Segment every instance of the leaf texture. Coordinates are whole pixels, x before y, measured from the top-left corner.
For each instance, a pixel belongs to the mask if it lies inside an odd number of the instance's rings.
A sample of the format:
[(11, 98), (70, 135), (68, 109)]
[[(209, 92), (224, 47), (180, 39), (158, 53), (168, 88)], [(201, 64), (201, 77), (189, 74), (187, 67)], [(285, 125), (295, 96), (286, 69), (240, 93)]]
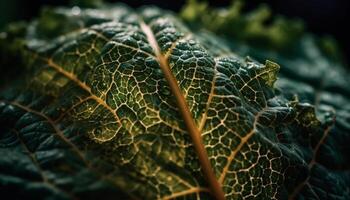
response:
[[(294, 35), (298, 30), (288, 30), (299, 22), (274, 19), (273, 25), (265, 25), (266, 15), (258, 15), (263, 12), (261, 8), (246, 14), (241, 12), (241, 2), (233, 4), (231, 8), (220, 10), (207, 7), (195, 1), (191, 1), (183, 11), (197, 9), (196, 15), (189, 18), (183, 13), (184, 20), (188, 22), (192, 30), (200, 34), (200, 39), (209, 46), (215, 46), (213, 53), (217, 56), (244, 56), (249, 55), (260, 61), (268, 59), (277, 60), (281, 66), (276, 94), (285, 98), (301, 101), (297, 107), (297, 118), (305, 120), (302, 126), (315, 127), (311, 129), (299, 128), (292, 125), (293, 129), (288, 131), (277, 128), (279, 141), (289, 149), (287, 154), (304, 161), (307, 165), (305, 173), (290, 167), (288, 174), (294, 174), (285, 180), (289, 199), (347, 199), (349, 195), (349, 160), (346, 152), (350, 149), (345, 145), (349, 140), (349, 127), (347, 123), (349, 119), (349, 92), (347, 86), (350, 82), (348, 78), (349, 72), (341, 61), (340, 56), (335, 44), (328, 39), (318, 38), (306, 33)], [(258, 23), (257, 27), (268, 32), (279, 29), (272, 41), (269, 35), (259, 32), (255, 35), (246, 34), (248, 38), (236, 37), (232, 30), (245, 27), (247, 32), (254, 23)], [(203, 20), (206, 16), (202, 13), (211, 13), (208, 17), (207, 21), (215, 20), (230, 21), (232, 28), (227, 23), (206, 24)], [(204, 27), (216, 33), (221, 39), (213, 39), (212, 33), (202, 31)], [(256, 22), (242, 26), (243, 21), (255, 20), (252, 16), (260, 18)], [(286, 40), (277, 40), (289, 32), (293, 31), (292, 36)], [(311, 118), (320, 121), (306, 125)], [(324, 42), (328, 44), (331, 49), (323, 47)], [(267, 43), (262, 46), (262, 38)], [(200, 32), (197, 27), (203, 27)], [(294, 173), (300, 173), (297, 177)], [(288, 29), (289, 24), (292, 24)]]
[[(349, 195), (349, 161), (346, 155), (346, 143), (349, 139), (349, 99), (346, 87), (347, 80), (340, 66), (335, 70), (337, 81), (331, 78), (325, 80), (316, 90), (309, 80), (319, 80), (320, 76), (312, 74), (330, 68), (321, 63), (323, 57), (312, 58), (313, 53), (302, 52), (300, 57), (285, 58), (282, 54), (277, 57), (272, 53), (230, 41), (226, 36), (218, 37), (204, 30), (198, 30), (182, 22), (173, 13), (153, 7), (146, 7), (135, 10), (121, 4), (102, 6), (96, 9), (57, 8), (44, 10), (40, 18), (30, 23), (23, 36), (12, 36), (19, 45), (21, 63), (14, 67), (23, 71), (20, 79), (12, 81), (10, 85), (2, 89), (0, 104), (0, 194), (10, 195), (16, 199), (94, 199), (98, 198), (115, 199), (214, 199), (186, 123), (162, 67), (167, 66), (175, 79), (192, 117), (194, 123), (199, 132), (214, 174), (227, 199), (286, 199), (291, 198), (346, 199)], [(275, 86), (280, 66), (266, 58), (276, 60), (281, 64), (282, 75)], [(329, 99), (331, 91), (336, 91), (336, 100)], [(245, 55), (252, 55), (266, 64), (262, 64)], [(299, 43), (308, 45), (312, 39), (306, 39)], [(145, 28), (155, 37), (152, 42)], [(2, 66), (7, 67), (9, 63), (3, 61)], [(304, 73), (302, 69), (311, 69)]]

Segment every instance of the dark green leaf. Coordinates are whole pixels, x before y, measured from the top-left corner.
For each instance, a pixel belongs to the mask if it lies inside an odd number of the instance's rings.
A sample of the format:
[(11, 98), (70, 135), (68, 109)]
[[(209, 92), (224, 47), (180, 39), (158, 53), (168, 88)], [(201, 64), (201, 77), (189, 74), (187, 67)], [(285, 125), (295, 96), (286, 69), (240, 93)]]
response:
[[(3, 86), (0, 97), (0, 195), (20, 199), (214, 199), (213, 184), (209, 180), (192, 133), (194, 129), (199, 133), (214, 174), (227, 199), (347, 199), (349, 195), (349, 159), (347, 155), (350, 125), (349, 84), (348, 73), (339, 63), (324, 55), (312, 37), (307, 35), (293, 38), (294, 44), (290, 54), (271, 48), (265, 50), (242, 42), (223, 32), (219, 37), (206, 30), (204, 22), (192, 21), (189, 27), (170, 12), (153, 7), (146, 7), (135, 10), (119, 3), (92, 9), (62, 8), (46, 9), (38, 20), (33, 21), (12, 40), (0, 39), (2, 51), (16, 54), (11, 49), (17, 49), (21, 60), (14, 68), (24, 72), (23, 77)], [(180, 95), (174, 93), (174, 89), (165, 73), (169, 69), (180, 91)], [(188, 106), (180, 107), (179, 98), (184, 100)], [(10, 67), (6, 62), (1, 62), (2, 68)], [(13, 48), (13, 40), (22, 42)], [(195, 127), (188, 126), (192, 119)], [(190, 120), (184, 117), (192, 115)]]

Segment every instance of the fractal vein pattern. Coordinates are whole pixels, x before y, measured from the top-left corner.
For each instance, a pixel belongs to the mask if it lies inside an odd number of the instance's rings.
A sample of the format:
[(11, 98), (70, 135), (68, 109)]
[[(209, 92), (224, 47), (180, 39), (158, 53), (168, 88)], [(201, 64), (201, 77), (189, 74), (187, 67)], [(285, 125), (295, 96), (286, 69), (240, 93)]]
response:
[(153, 6), (133, 8), (121, 3), (97, 3), (92, 7), (60, 7), (44, 8), (40, 17), (31, 21), (10, 23), (0, 34), (1, 73), (5, 69), (13, 72), (11, 78), (0, 73), (0, 199), (66, 200), (87, 199), (194, 199), (198, 200), (279, 199), (314, 199), (343, 200), (350, 199), (350, 159), (349, 155), (350, 131), (350, 74), (341, 59), (334, 43), (305, 32), (300, 22), (276, 17), (271, 24), (266, 24), (266, 10), (262, 7), (247, 13), (242, 11), (242, 2), (238, 1), (228, 8), (218, 9), (209, 7), (206, 3), (190, 0), (179, 14)]

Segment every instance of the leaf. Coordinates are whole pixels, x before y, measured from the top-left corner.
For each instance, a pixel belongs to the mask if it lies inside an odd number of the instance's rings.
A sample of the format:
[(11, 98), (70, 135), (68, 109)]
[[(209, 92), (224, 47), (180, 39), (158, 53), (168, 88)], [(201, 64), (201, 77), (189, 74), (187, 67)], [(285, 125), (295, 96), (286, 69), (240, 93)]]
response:
[[(94, 9), (58, 8), (45, 10), (40, 18), (30, 23), (23, 36), (15, 36), (24, 43), (13, 48), (23, 52), (20, 56), (23, 61), (15, 67), (25, 72), (24, 77), (14, 81), (1, 92), (0, 103), (0, 194), (19, 199), (100, 199), (209, 199), (220, 198), (220, 189), (227, 199), (284, 199), (296, 197), (332, 199), (345, 199), (349, 195), (346, 147), (348, 125), (347, 110), (339, 115), (335, 105), (342, 109), (342, 99), (347, 106), (348, 97), (337, 92), (341, 99), (325, 106), (321, 103), (312, 106), (307, 98), (308, 90), (298, 86), (312, 74), (301, 73), (299, 67), (294, 73), (303, 75), (294, 80), (286, 76), (283, 68), (293, 69), (285, 59), (272, 59), (282, 63), (281, 71), (283, 76), (277, 80), (279, 65), (267, 60), (264, 65), (244, 55), (243, 44), (233, 45), (226, 36), (218, 37), (204, 30), (199, 31), (183, 23), (172, 13), (153, 7), (145, 7), (135, 10), (121, 4), (113, 4)], [(326, 159), (335, 156), (337, 169), (330, 168)], [(333, 84), (342, 89), (347, 85), (339, 81)], [(3, 39), (1, 48), (10, 48)], [(257, 53), (251, 53), (259, 59), (264, 57)], [(346, 76), (339, 72), (339, 79)], [(331, 187), (330, 193), (323, 192)], [(312, 95), (320, 93), (311, 90)], [(253, 47), (249, 52), (258, 51)], [(216, 185), (222, 186), (217, 191)]]
[(258, 6), (250, 12), (243, 12), (244, 5), (244, 1), (240, 0), (231, 1), (232, 3), (229, 7), (220, 9), (211, 8), (207, 2), (203, 2), (196, 0), (188, 0), (180, 14), (181, 18), (188, 23), (190, 27), (199, 28), (204, 28), (221, 35), (223, 34), (228, 35), (232, 38), (238, 39), (240, 41), (245, 41), (251, 45), (263, 47), (265, 50), (272, 49), (277, 49), (280, 51), (285, 50), (296, 41), (298, 41), (303, 34), (304, 28), (303, 23), (299, 20), (294, 19), (294, 20), (287, 19), (281, 16), (272, 16), (270, 8), (264, 4)]
[[(234, 36), (229, 32), (214, 30), (215, 34), (221, 37), (216, 39), (211, 33), (203, 31), (203, 27), (210, 28), (211, 24), (192, 19), (189, 24), (196, 22), (198, 27), (202, 27), (200, 31), (191, 24), (192, 30), (199, 34), (202, 41), (207, 47), (215, 45), (215, 56), (232, 56), (237, 57), (249, 55), (260, 61), (268, 59), (277, 61), (281, 66), (281, 73), (277, 82), (277, 95), (292, 99), (298, 96), (294, 104), (299, 104), (294, 111), (288, 114), (294, 116), (293, 112), (300, 113), (296, 118), (305, 120), (302, 126), (313, 127), (312, 130), (294, 127), (292, 131), (279, 130), (278, 138), (282, 144), (291, 149), (288, 154), (294, 154), (308, 164), (304, 173), (290, 167), (285, 183), (289, 199), (346, 199), (349, 195), (349, 160), (346, 152), (350, 150), (346, 144), (349, 140), (349, 116), (349, 106), (350, 94), (347, 87), (350, 83), (348, 78), (349, 72), (340, 59), (339, 53), (331, 53), (322, 46), (324, 40), (308, 34), (303, 34), (291, 44), (285, 46), (285, 50), (271, 46), (264, 48), (258, 43), (254, 43)], [(219, 16), (232, 16), (236, 11), (229, 10), (216, 10), (211, 10)], [(265, 120), (267, 124), (276, 123), (276, 121), (269, 122)], [(229, 28), (226, 24), (221, 29)], [(315, 121), (310, 126), (308, 121)], [(324, 130), (316, 131), (317, 127)], [(337, 45), (332, 43), (332, 49)], [(187, 9), (194, 6), (188, 5)], [(333, 52), (340, 52), (336, 49)], [(294, 175), (299, 172), (299, 176)], [(330, 184), (335, 182), (338, 184)]]

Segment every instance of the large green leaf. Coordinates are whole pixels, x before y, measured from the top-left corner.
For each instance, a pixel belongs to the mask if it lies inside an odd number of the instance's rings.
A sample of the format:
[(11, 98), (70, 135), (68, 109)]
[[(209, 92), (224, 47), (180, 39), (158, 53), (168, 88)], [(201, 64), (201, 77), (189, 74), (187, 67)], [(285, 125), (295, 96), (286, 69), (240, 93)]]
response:
[[(220, 185), (227, 199), (282, 199), (293, 198), (346, 199), (349, 195), (349, 159), (346, 155), (350, 115), (347, 73), (339, 65), (317, 90), (307, 80), (319, 81), (321, 77), (313, 74), (323, 69), (325, 75), (331, 67), (320, 63), (324, 57), (306, 57), (306, 50), (300, 49), (300, 56), (288, 58), (230, 41), (229, 36), (224, 35), (220, 38), (205, 30), (197, 30), (198, 26), (206, 26), (198, 22), (195, 28), (186, 25), (172, 13), (153, 7), (146, 7), (135, 10), (119, 4), (102, 6), (96, 9), (63, 8), (45, 9), (39, 19), (30, 23), (25, 30), (8, 31), (0, 41), (1, 52), (10, 52), (8, 58), (20, 57), (14, 63), (9, 59), (2, 59), (1, 68), (12, 68), (22, 72), (17, 80), (9, 81), (3, 86), (0, 103), (0, 195), (15, 199), (173, 199), (215, 199), (214, 184)], [(275, 84), (280, 67), (275, 63), (264, 59), (268, 56), (282, 65), (282, 77)], [(246, 57), (249, 53), (265, 63), (265, 65)], [(210, 180), (210, 170), (205, 170), (208, 166), (212, 168), (216, 180)], [(206, 148), (200, 152), (201, 144)], [(211, 164), (204, 164), (206, 158)]]

